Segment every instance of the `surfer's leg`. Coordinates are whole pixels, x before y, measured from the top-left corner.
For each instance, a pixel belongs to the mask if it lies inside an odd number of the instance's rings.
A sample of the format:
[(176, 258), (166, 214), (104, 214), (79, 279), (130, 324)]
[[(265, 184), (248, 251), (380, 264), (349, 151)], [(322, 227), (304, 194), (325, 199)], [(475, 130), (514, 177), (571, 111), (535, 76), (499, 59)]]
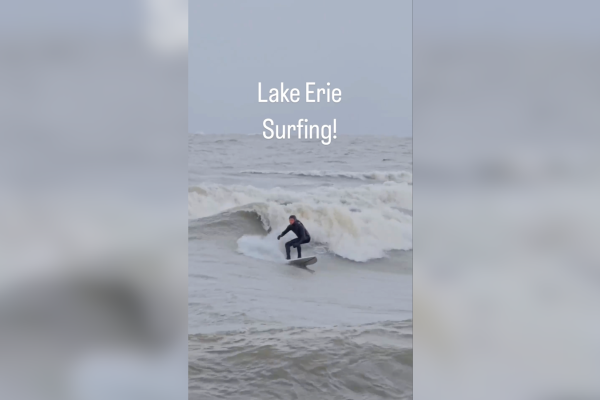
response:
[(286, 259), (290, 260), (288, 259), (292, 258), (290, 256), (290, 246), (291, 248), (290, 242), (288, 242), (285, 244), (286, 252)]
[(309, 243), (310, 242), (310, 238), (306, 239), (302, 241), (298, 241), (300, 242), (296, 245), (298, 252), (298, 258), (302, 258), (301, 255), (301, 244)]
[(291, 258), (290, 253), (290, 249), (293, 245), (294, 247), (298, 241), (297, 237), (296, 239), (291, 240), (289, 241), (285, 244), (287, 260)]

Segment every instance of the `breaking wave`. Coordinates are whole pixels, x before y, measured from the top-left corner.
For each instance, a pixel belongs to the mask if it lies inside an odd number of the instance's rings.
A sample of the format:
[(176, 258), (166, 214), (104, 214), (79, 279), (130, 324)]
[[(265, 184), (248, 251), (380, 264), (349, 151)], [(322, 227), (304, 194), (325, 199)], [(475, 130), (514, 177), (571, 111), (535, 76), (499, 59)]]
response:
[[(207, 184), (190, 188), (188, 195), (188, 214), (191, 230), (208, 231), (210, 235), (232, 235), (238, 238), (238, 250), (252, 257), (268, 259), (279, 257), (281, 243), (273, 238), (286, 227), (289, 214), (296, 214), (311, 233), (312, 243), (324, 244), (330, 252), (353, 261), (361, 262), (385, 257), (388, 250), (412, 250), (412, 186), (405, 182), (399, 183), (390, 181), (381, 184), (367, 185), (351, 188), (319, 188), (306, 191), (292, 191), (279, 188), (262, 189), (251, 186)], [(189, 236), (195, 238), (193, 232)]]

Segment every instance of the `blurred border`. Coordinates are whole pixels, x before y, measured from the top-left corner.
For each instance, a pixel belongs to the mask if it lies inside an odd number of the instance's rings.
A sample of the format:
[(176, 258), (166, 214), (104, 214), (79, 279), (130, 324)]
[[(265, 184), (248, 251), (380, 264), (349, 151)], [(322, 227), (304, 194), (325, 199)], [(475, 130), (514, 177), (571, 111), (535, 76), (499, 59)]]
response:
[(414, 2), (414, 95), (413, 99), (414, 191), (414, 394), (416, 399), (524, 399), (597, 398), (600, 394), (598, 353), (600, 288), (600, 267), (596, 241), (598, 226), (598, 163), (596, 155), (599, 128), (600, 38), (600, 3), (589, 1), (560, 2), (556, 1), (426, 1)]
[(187, 87), (187, 1), (164, 0), (83, 2), (61, 0), (53, 2), (8, 2), (0, 6), (0, 246), (0, 393), (2, 399), (182, 399), (187, 397)]

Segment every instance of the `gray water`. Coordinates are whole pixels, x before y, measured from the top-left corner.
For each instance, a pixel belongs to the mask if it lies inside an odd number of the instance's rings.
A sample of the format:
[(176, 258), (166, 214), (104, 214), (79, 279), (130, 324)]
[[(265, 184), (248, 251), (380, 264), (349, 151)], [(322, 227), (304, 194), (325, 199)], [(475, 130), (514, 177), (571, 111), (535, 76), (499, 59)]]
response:
[[(351, 399), (412, 398), (412, 139), (390, 137), (339, 137), (327, 147), (316, 140), (267, 140), (258, 135), (191, 135), (189, 139), (189, 183), (188, 204), (189, 226), (189, 399)], [(311, 244), (303, 245), (302, 256), (318, 256), (318, 263), (312, 266), (315, 274), (284, 264), (284, 242), (296, 237), (291, 232), (278, 242), (277, 237), (286, 226), (289, 214), (295, 214), (305, 225), (312, 237)]]

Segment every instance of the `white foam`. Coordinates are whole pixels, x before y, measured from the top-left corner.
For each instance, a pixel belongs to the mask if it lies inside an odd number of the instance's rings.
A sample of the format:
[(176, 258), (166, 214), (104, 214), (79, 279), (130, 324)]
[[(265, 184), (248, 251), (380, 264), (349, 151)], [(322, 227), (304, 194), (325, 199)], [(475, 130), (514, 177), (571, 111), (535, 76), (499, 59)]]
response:
[(238, 251), (247, 256), (258, 259), (277, 262), (284, 260), (284, 250), (276, 238), (277, 234), (273, 232), (267, 236), (245, 235), (238, 239)]
[[(272, 229), (275, 236), (286, 227), (289, 214), (295, 214), (305, 225), (312, 237), (312, 243), (325, 243), (331, 252), (354, 261), (367, 261), (372, 259), (385, 257), (385, 252), (391, 250), (412, 250), (412, 217), (401, 210), (412, 209), (412, 187), (406, 183), (386, 182), (382, 184), (367, 185), (351, 188), (318, 188), (303, 192), (285, 190), (280, 188), (268, 189), (261, 189), (250, 186), (234, 185), (229, 186), (212, 184), (192, 188), (188, 195), (188, 213), (190, 218), (200, 218), (216, 214), (232, 208), (242, 206), (259, 214), (266, 230)], [(271, 250), (255, 239), (246, 238), (237, 243), (243, 253), (255, 252), (264, 257), (271, 254)]]

